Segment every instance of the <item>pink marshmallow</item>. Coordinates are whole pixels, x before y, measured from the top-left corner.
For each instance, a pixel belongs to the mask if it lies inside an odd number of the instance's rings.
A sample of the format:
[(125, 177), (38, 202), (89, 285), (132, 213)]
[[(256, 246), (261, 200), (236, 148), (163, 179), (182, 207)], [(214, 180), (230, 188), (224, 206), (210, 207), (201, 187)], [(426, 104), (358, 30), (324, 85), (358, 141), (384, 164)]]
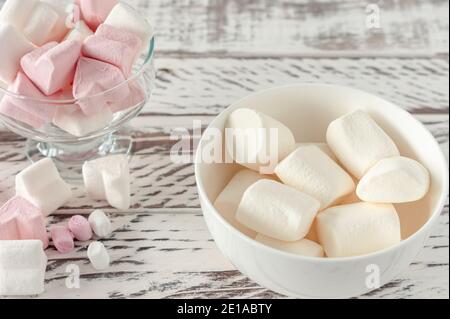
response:
[(109, 14), (113, 8), (117, 4), (117, 0), (79, 0), (80, 7), (83, 18), (92, 30), (96, 30), (99, 25), (104, 22)]
[[(100, 112), (112, 102), (116, 103), (124, 100), (131, 93), (128, 85), (124, 83), (126, 80), (120, 69), (110, 64), (84, 57), (80, 57), (75, 75), (73, 87), (73, 94), (75, 98), (80, 99), (79, 104), (81, 108), (86, 115), (92, 115)], [(105, 93), (105, 92), (115, 87), (115, 89)], [(96, 97), (86, 98), (94, 95)]]
[(75, 246), (74, 243), (73, 236), (68, 227), (62, 226), (52, 226), (50, 230), (52, 240), (55, 247), (59, 252), (64, 254), (73, 251)]
[(119, 112), (136, 106), (146, 101), (146, 95), (144, 91), (141, 87), (140, 84), (136, 82), (136, 83), (129, 83), (130, 93), (126, 99), (122, 101), (109, 104), (110, 108), (113, 113)]
[(71, 84), (73, 79), (76, 65), (81, 53), (81, 43), (77, 41), (65, 41), (57, 45), (53, 42), (47, 44), (42, 47), (37, 49), (26, 55), (21, 60), (21, 65), (24, 72), (43, 93), (48, 96), (53, 94)]
[(72, 216), (68, 223), (69, 230), (70, 230), (77, 240), (82, 241), (87, 241), (91, 239), (93, 235), (93, 233), (90, 225), (87, 219), (84, 217), (80, 215), (74, 215), (76, 216)]
[(38, 117), (26, 111), (25, 111), (11, 103), (6, 96), (0, 103), (0, 113), (6, 116), (26, 124), (34, 128), (41, 128), (45, 125), (45, 121)]
[(26, 200), (19, 196), (15, 196), (6, 203), (0, 208), (0, 240), (42, 240), (45, 249), (48, 245), (48, 237), (42, 212), (37, 208)]

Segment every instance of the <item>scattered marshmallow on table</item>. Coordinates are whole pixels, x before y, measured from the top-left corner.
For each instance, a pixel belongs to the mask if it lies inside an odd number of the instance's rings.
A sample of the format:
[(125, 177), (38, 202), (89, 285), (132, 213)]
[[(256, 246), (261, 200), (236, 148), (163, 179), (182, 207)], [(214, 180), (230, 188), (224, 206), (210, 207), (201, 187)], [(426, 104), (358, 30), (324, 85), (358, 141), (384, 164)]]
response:
[(150, 40), (153, 35), (153, 28), (143, 16), (135, 9), (127, 5), (122, 3), (118, 3), (112, 10), (108, 16), (104, 23), (118, 29), (124, 30), (128, 32), (136, 34), (142, 41), (142, 50), (144, 50), (149, 46)]
[(20, 59), (26, 54), (34, 50), (35, 48), (32, 43), (27, 40), (14, 26), (0, 23), (0, 42), (2, 45), (0, 52), (0, 80), (9, 84), (13, 82), (20, 68)]
[[(126, 79), (120, 69), (113, 65), (85, 57), (81, 57), (78, 62), (73, 85), (73, 94), (75, 98), (85, 100), (80, 100), (79, 104), (81, 108), (86, 115), (92, 115), (103, 111), (111, 101), (123, 101), (129, 95), (130, 91), (128, 84), (124, 83)], [(93, 98), (85, 98), (93, 95), (98, 95)], [(110, 90), (107, 94), (100, 94), (100, 93)]]
[(381, 159), (394, 156), (399, 156), (399, 150), (393, 141), (373, 119), (366, 113), (360, 110), (358, 110), (333, 121), (329, 126), (326, 135), (328, 144), (343, 166), (355, 177), (359, 179), (374, 165)]
[(354, 204), (338, 206), (330, 208), (322, 212), (317, 215), (317, 230), (320, 244), (322, 245), (328, 257), (349, 257), (367, 254), (393, 246), (401, 241), (401, 234), (399, 217), (393, 205), (389, 204), (359, 203)]
[(16, 185), (16, 194), (24, 198), (40, 209), (45, 216), (51, 214), (64, 204), (71, 198), (72, 194), (70, 186), (61, 178), (55, 165), (51, 159), (45, 158), (33, 164), (16, 175), (15, 181)]
[(70, 30), (67, 34), (64, 39), (64, 41), (75, 41), (84, 42), (85, 39), (90, 36), (94, 34), (94, 32), (88, 27), (84, 21), (80, 20), (75, 24), (74, 28)]
[(42, 213), (39, 209), (23, 198), (18, 196), (15, 196), (3, 205), (0, 209), (0, 240), (41, 240), (45, 249), (47, 247), (49, 242), (44, 219)]
[(109, 156), (86, 162), (82, 168), (84, 183), (88, 195), (91, 199), (98, 200), (107, 200), (110, 205), (116, 209), (125, 210), (129, 208), (131, 200), (130, 195), (130, 175), (127, 155), (112, 155)]
[[(259, 172), (264, 173), (269, 173), (273, 172), (274, 166), (292, 152), (295, 148), (295, 139), (290, 129), (280, 122), (264, 114), (254, 110), (246, 108), (241, 108), (231, 113), (227, 120), (225, 137), (226, 141), (227, 154), (233, 158), (237, 163)], [(271, 132), (276, 133), (277, 140), (272, 140)]]
[(239, 222), (259, 233), (277, 239), (287, 241), (298, 241), (306, 236), (320, 207), (320, 202), (308, 195), (280, 183), (270, 180), (260, 180), (252, 185), (246, 190), (236, 213), (236, 217)]
[(255, 239), (256, 241), (273, 248), (290, 253), (303, 256), (316, 257), (324, 257), (324, 252), (322, 247), (317, 243), (313, 241), (306, 239), (302, 239), (298, 241), (292, 242), (287, 242), (278, 240), (268, 237), (264, 235), (258, 234)]
[[(40, 1), (34, 0), (26, 0), (28, 1), (20, 0), (8, 0), (4, 3), (0, 13), (0, 24), (10, 24), (14, 26), (17, 30), (22, 31), (36, 5)], [(1, 44), (4, 44), (3, 40)]]
[(54, 35), (55, 30), (58, 24), (60, 17), (58, 13), (48, 4), (43, 2), (38, 2), (29, 16), (23, 30), (23, 33), (27, 39), (37, 46), (41, 46), (46, 43), (50, 41)]
[(111, 222), (110, 220), (102, 210), (96, 210), (90, 214), (88, 220), (91, 227), (93, 231), (99, 238), (103, 238), (108, 236), (110, 235), (112, 231), (112, 227)]
[(320, 149), (316, 146), (301, 146), (286, 158), (276, 167), (275, 172), (283, 183), (311, 196), (317, 199), (321, 204), (321, 209), (326, 208), (336, 203), (338, 200), (354, 191), (355, 187), (352, 177), (345, 172), (342, 168)]
[(93, 232), (88, 220), (84, 217), (80, 215), (74, 215), (76, 216), (72, 216), (68, 223), (68, 227), (71, 232), (77, 240), (82, 241), (87, 241), (91, 239), (93, 235)]
[(77, 137), (82, 137), (88, 135), (88, 134), (102, 129), (112, 122), (113, 118), (113, 112), (108, 108), (104, 109), (103, 111), (93, 115), (89, 116), (85, 115), (81, 109), (76, 109), (74, 110), (61, 107), (56, 112), (53, 118), (53, 124), (65, 131)]
[(0, 295), (7, 296), (14, 296), (37, 295), (44, 292), (44, 284), (47, 261), (47, 257), (43, 249), (43, 243), (39, 240), (22, 240), (16, 241), (0, 240)]
[(71, 84), (73, 80), (76, 65), (81, 53), (81, 43), (77, 41), (63, 41), (62, 43), (50, 42), (43, 46), (24, 56), (21, 60), (21, 65), (24, 72), (43, 93), (47, 95), (51, 95)]
[(95, 241), (91, 243), (88, 247), (87, 254), (90, 261), (93, 267), (97, 270), (104, 270), (108, 268), (110, 264), (110, 257), (106, 248), (105, 247), (103, 243)]
[(75, 247), (73, 237), (73, 235), (67, 226), (53, 226), (50, 228), (50, 232), (53, 244), (58, 251), (59, 252), (63, 254), (69, 253), (69, 252), (73, 251)]
[(383, 159), (381, 160), (366, 173), (360, 181), (357, 187), (357, 195), (362, 201), (381, 203), (403, 203), (416, 201), (421, 199), (427, 194), (430, 184), (430, 176), (428, 170), (415, 160), (408, 158), (399, 156)]
[(118, 4), (117, 0), (100, 0), (102, 1), (94, 0), (80, 0), (79, 2), (82, 15), (87, 24), (92, 30), (96, 30), (98, 26), (104, 22), (110, 13), (113, 8)]
[(254, 238), (256, 234), (256, 232), (238, 222), (235, 217), (235, 214), (245, 191), (253, 184), (258, 181), (265, 178), (271, 178), (265, 175), (261, 175), (249, 169), (244, 169), (236, 173), (215, 200), (214, 206), (231, 225), (249, 237)]

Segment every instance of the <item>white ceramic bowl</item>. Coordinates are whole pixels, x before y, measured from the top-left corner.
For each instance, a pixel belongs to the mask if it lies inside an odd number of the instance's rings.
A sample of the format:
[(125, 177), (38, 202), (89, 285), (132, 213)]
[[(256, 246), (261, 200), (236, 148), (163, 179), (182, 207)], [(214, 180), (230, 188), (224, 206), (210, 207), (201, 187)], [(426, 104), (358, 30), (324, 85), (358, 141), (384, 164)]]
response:
[[(217, 117), (205, 132), (198, 148), (195, 167), (196, 179), (203, 213), (208, 227), (217, 245), (224, 255), (243, 273), (259, 284), (283, 295), (308, 298), (341, 298), (361, 295), (375, 288), (366, 282), (375, 275), (374, 269), (379, 269), (381, 286), (388, 283), (409, 265), (421, 250), (430, 231), (440, 215), (448, 194), (448, 164), (435, 140), (425, 127), (408, 113), (395, 105), (376, 96), (350, 88), (323, 84), (301, 84), (275, 88), (251, 95), (235, 103)], [(402, 154), (414, 158), (426, 166), (430, 172), (432, 180), (430, 191), (425, 198), (415, 203), (396, 205), (401, 221), (403, 241), (396, 246), (367, 255), (348, 258), (313, 258), (299, 256), (279, 251), (263, 245), (247, 237), (231, 226), (213, 206), (214, 200), (234, 174), (240, 168), (237, 164), (207, 163), (201, 161), (201, 152), (211, 137), (215, 128), (223, 130), (225, 122), (231, 111), (243, 107), (254, 108), (275, 118), (287, 125), (293, 132), (298, 142), (324, 142), (327, 126), (333, 120), (355, 109), (362, 109), (369, 113), (396, 142)]]

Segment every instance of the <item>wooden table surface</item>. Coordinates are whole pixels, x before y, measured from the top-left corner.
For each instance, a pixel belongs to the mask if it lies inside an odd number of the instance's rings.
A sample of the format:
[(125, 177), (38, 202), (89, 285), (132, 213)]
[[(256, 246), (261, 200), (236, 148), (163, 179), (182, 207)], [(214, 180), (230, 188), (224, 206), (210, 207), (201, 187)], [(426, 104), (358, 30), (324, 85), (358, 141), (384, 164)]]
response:
[[(204, 127), (221, 111), (237, 99), (255, 91), (277, 85), (301, 82), (325, 82), (351, 86), (377, 94), (403, 107), (424, 124), (436, 138), (448, 157), (449, 137), (449, 63), (448, 14), (449, 4), (447, 0), (378, 0), (381, 29), (367, 29), (367, 6), (371, 2), (352, 0), (279, 0), (129, 0), (153, 21), (157, 34), (157, 49), (156, 64), (158, 68), (156, 90), (150, 103), (125, 131), (133, 136), (134, 144), (131, 162), (133, 179), (132, 188), (132, 208), (126, 212), (111, 210), (103, 203), (88, 200), (80, 187), (74, 187), (77, 196), (51, 218), (50, 223), (64, 222), (70, 214), (92, 212), (92, 207), (105, 208), (111, 215), (115, 231), (111, 237), (103, 241), (111, 253), (113, 263), (107, 271), (93, 271), (86, 257), (86, 245), (81, 243), (73, 254), (61, 255), (50, 249), (45, 292), (40, 298), (203, 298), (207, 297), (230, 298), (276, 298), (283, 297), (257, 285), (234, 268), (219, 252), (204, 223), (197, 196), (193, 166), (189, 164), (174, 164), (170, 159), (170, 147), (177, 142), (170, 138), (172, 130), (179, 127), (192, 128), (192, 120), (201, 120)], [(425, 247), (413, 264), (392, 282), (361, 298), (449, 298), (449, 209), (447, 204)], [(24, 139), (0, 127), (0, 204), (13, 195), (14, 175), (28, 165), (24, 155)], [(82, 272), (80, 289), (66, 289), (67, 265), (77, 264)]]

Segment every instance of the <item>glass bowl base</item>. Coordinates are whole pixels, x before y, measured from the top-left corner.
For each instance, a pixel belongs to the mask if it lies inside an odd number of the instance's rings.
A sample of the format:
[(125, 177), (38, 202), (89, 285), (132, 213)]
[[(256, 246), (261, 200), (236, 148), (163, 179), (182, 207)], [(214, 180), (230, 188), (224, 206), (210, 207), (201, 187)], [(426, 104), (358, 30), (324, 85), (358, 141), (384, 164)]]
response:
[(28, 139), (26, 145), (26, 156), (33, 163), (42, 159), (48, 157), (53, 159), (63, 179), (74, 184), (82, 184), (83, 180), (82, 173), (82, 166), (86, 161), (109, 155), (120, 154), (128, 155), (131, 151), (132, 147), (132, 137), (110, 134), (105, 137), (87, 142), (71, 144), (63, 144), (40, 142)]

